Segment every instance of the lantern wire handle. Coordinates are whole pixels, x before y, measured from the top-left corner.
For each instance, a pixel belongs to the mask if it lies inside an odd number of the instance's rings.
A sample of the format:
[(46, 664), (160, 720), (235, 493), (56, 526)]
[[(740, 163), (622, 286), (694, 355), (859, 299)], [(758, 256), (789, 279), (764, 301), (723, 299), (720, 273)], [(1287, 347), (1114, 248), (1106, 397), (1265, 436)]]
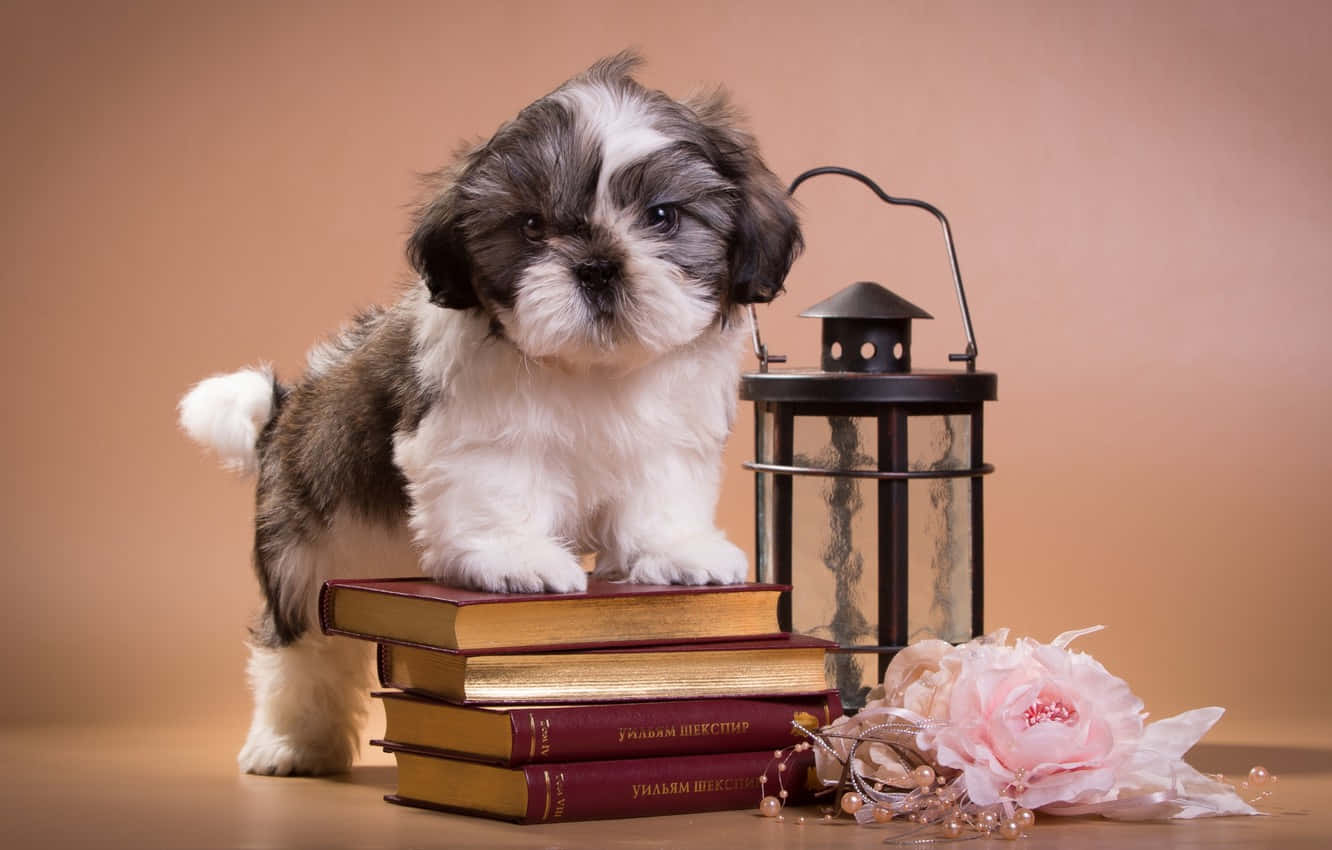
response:
[(750, 323), (751, 335), (754, 352), (760, 363), (760, 372), (768, 372), (768, 363), (783, 363), (787, 361), (786, 355), (770, 354), (766, 346), (762, 341), (759, 329), (759, 324), (754, 304), (748, 304), (748, 312)]
[[(836, 174), (852, 178), (864, 184), (886, 203), (918, 207), (932, 213), (941, 224), (950, 262), (957, 297), (962, 317), (967, 344), (965, 353), (949, 355), (949, 360), (955, 362), (967, 362), (967, 371), (974, 371), (978, 350), (948, 220), (939, 209), (924, 201), (891, 196), (885, 192), (869, 177), (852, 169), (836, 166), (825, 166), (807, 170), (795, 178), (788, 189), (788, 194), (793, 195), (797, 187), (810, 178), (825, 174)], [(759, 351), (756, 319), (751, 305), (750, 311), (753, 323), (756, 355)], [(760, 359), (766, 367), (764, 356), (760, 354)]]

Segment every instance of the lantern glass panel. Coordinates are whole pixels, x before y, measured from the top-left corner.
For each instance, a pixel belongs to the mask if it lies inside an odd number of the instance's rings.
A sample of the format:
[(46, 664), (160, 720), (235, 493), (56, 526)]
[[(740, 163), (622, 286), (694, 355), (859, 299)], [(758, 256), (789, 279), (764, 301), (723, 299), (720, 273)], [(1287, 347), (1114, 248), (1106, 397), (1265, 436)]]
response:
[[(879, 486), (876, 480), (844, 477), (794, 476), (792, 482), (792, 583), (797, 589), (792, 595), (792, 624), (796, 631), (832, 640), (843, 646), (878, 644), (878, 608)], [(877, 469), (878, 419), (866, 417), (826, 416), (801, 416), (794, 418), (793, 465), (829, 469)], [(850, 702), (880, 680), (875, 656), (833, 654), (829, 656), (829, 685), (838, 689)]]
[[(756, 475), (756, 523), (759, 531), (756, 554), (756, 577), (759, 582), (776, 582), (774, 558), (776, 543), (775, 490), (776, 475), (760, 471)], [(775, 446), (776, 406), (769, 403), (756, 403), (756, 458), (759, 463), (776, 464)]]
[[(911, 642), (932, 637), (958, 643), (972, 638), (972, 574), (971, 479), (967, 478), (913, 479), (908, 486), (908, 629)], [(913, 471), (967, 469), (971, 464), (971, 417), (966, 415), (936, 416), (909, 416), (908, 421), (909, 469)]]

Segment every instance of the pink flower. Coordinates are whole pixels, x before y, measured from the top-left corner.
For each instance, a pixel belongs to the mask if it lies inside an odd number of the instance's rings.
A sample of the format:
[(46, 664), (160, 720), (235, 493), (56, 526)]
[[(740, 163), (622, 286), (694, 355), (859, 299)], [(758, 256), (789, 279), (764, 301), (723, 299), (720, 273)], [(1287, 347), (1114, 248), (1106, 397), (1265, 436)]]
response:
[(1067, 650), (1069, 642), (1100, 627), (1062, 633), (1047, 645), (1026, 638), (1009, 647), (1007, 630), (1000, 630), (959, 647), (937, 640), (921, 641), (897, 653), (865, 708), (822, 729), (816, 756), (818, 772), (825, 784), (837, 785), (847, 762), (859, 781), (902, 789), (915, 788), (909, 766), (921, 760), (960, 772), (949, 784), (968, 793), (971, 806), (987, 806), (1006, 800), (1033, 809), (1064, 815), (1094, 814), (1123, 819), (1183, 818), (1256, 813), (1230, 786), (1193, 769), (1181, 758), (1223, 714), (1219, 707), (1197, 709), (1145, 726), (1142, 705), (1123, 680), (1111, 675), (1090, 656)]
[(956, 666), (946, 663), (958, 649), (944, 640), (926, 639), (905, 647), (893, 657), (885, 673), (882, 698), (885, 705), (904, 708), (930, 720), (947, 720), (949, 699)]
[[(914, 783), (906, 766), (887, 743), (891, 741), (911, 742), (915, 727), (890, 713), (882, 703), (870, 703), (854, 715), (843, 715), (821, 730), (831, 751), (820, 748), (815, 749), (816, 769), (821, 780), (828, 784), (835, 784), (841, 776), (842, 766), (855, 750), (854, 764), (856, 771), (867, 780), (897, 787), (912, 787)], [(872, 729), (876, 731), (857, 747), (855, 740)], [(884, 724), (903, 727), (901, 733), (882, 728)]]
[[(952, 672), (941, 670), (940, 663), (958, 649), (948, 642), (930, 639), (920, 641), (901, 650), (889, 664), (883, 684), (871, 692), (869, 701), (855, 716), (845, 715), (822, 730), (832, 750), (816, 749), (816, 765), (820, 779), (833, 784), (840, 778), (842, 766), (855, 749), (854, 765), (857, 772), (868, 780), (900, 788), (915, 787), (909, 768), (888, 743), (909, 743), (914, 739), (917, 727), (891, 709), (904, 708), (925, 719), (946, 719), (948, 685)], [(871, 730), (875, 730), (857, 748), (854, 741)]]
[(1048, 645), (1024, 638), (1012, 646), (1005, 645), (1006, 635), (971, 642), (942, 657), (938, 664), (949, 685), (946, 715), (947, 725), (925, 727), (916, 738), (920, 749), (935, 752), (938, 764), (962, 770), (971, 800), (986, 806), (1007, 799), (1032, 810), (1056, 802), (1069, 803), (1103, 799), (1116, 785), (1116, 773), (1136, 751), (1143, 734), (1144, 706), (1124, 681), (1110, 674), (1093, 657), (1065, 649), (1070, 640), (1090, 630), (1066, 633)]

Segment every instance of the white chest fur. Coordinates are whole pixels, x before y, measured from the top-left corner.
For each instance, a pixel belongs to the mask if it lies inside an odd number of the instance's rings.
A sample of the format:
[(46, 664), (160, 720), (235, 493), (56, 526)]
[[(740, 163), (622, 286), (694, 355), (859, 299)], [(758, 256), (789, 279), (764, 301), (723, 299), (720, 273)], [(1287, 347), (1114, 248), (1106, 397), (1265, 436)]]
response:
[(529, 360), (503, 340), (488, 337), (482, 320), (457, 311), (427, 311), (418, 334), (419, 372), (440, 388), (440, 396), (414, 432), (395, 438), (395, 459), (408, 480), (412, 503), (411, 523), (428, 572), (447, 576), (458, 559), (529, 537), (553, 541), (569, 550), (624, 550), (640, 544), (624, 529), (640, 525), (644, 513), (653, 514), (663, 528), (711, 526), (719, 479), (720, 455), (735, 412), (742, 333), (735, 328), (711, 329), (692, 344), (623, 374), (611, 369), (575, 370)]

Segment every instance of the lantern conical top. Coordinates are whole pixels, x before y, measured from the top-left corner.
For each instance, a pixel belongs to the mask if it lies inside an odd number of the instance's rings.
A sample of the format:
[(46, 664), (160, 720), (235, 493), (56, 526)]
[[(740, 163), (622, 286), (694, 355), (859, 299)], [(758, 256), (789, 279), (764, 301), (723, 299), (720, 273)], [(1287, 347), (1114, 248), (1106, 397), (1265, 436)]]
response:
[(829, 372), (901, 373), (910, 371), (911, 320), (919, 318), (932, 319), (930, 314), (876, 283), (866, 281), (855, 283), (803, 312), (801, 316), (821, 318), (823, 327), (822, 369)]
[(911, 319), (933, 319), (932, 315), (875, 282), (861, 281), (850, 285), (836, 294), (810, 307), (799, 315), (803, 317), (830, 319), (871, 319), (888, 320)]

